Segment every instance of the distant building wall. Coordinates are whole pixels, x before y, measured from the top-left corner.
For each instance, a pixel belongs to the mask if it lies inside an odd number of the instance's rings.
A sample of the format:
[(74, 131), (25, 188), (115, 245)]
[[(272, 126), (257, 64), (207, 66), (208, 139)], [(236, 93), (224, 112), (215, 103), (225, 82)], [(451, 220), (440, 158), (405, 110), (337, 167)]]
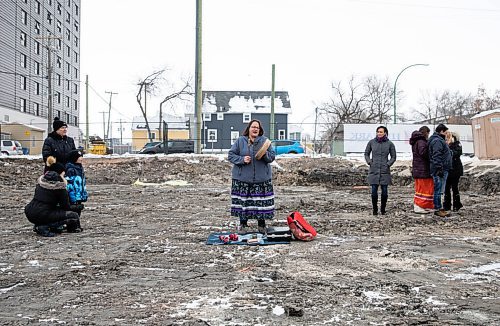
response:
[(471, 118), (473, 131), (475, 155), (481, 159), (500, 159), (500, 109), (494, 110), (483, 112)]
[[(364, 153), (367, 143), (376, 136), (376, 129), (380, 124), (344, 124), (344, 149), (345, 153)], [(413, 131), (417, 130), (424, 125), (416, 124), (389, 124), (385, 126), (388, 128), (389, 133), (388, 137), (394, 144), (398, 153), (410, 153), (412, 152), (409, 140)], [(450, 130), (459, 133), (464, 155), (474, 153), (474, 145), (471, 125), (446, 125)], [(434, 131), (436, 126), (429, 124), (425, 125), (431, 129), (431, 135)]]
[(10, 137), (11, 139), (16, 140), (20, 142), (23, 148), (27, 148), (29, 150), (29, 154), (34, 155), (41, 154), (42, 147), (44, 139), (44, 131), (38, 128), (22, 124), (11, 123), (9, 124), (2, 124), (2, 130), (11, 134)]

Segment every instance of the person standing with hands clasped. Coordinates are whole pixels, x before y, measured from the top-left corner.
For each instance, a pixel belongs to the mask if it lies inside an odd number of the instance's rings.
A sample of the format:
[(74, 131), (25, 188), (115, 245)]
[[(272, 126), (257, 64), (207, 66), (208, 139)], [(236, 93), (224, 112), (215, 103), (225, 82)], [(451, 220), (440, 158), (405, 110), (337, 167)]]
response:
[(445, 140), (447, 128), (444, 124), (439, 124), (436, 128), (434, 134), (429, 139), (428, 143), (429, 149), (430, 171), (434, 184), (434, 192), (433, 199), (435, 212), (434, 215), (441, 217), (445, 217), (450, 214), (442, 208), (441, 196), (444, 188), (449, 171), (452, 166), (452, 159), (451, 152)]
[(386, 206), (388, 198), (388, 187), (391, 183), (391, 177), (390, 168), (396, 160), (396, 152), (394, 144), (388, 139), (388, 129), (384, 126), (379, 126), (376, 130), (376, 137), (368, 142), (364, 155), (366, 163), (369, 165), (368, 182), (371, 186), (371, 192), (373, 215), (378, 215), (378, 188), (381, 187), (381, 201), (380, 212), (382, 215), (386, 214)]
[[(451, 151), (452, 155), (452, 168), (447, 177), (444, 196), (443, 209), (447, 211), (451, 210), (453, 201), (453, 211), (456, 212), (460, 210), (463, 206), (460, 199), (459, 186), (459, 181), (461, 176), (463, 176), (464, 169), (461, 160), (462, 150), (462, 146), (460, 142), (458, 134), (454, 132), (450, 132), (447, 136), (446, 140)], [(452, 190), (453, 196), (451, 193)]]
[(266, 234), (266, 220), (271, 220), (274, 216), (274, 194), (272, 180), (272, 170), (270, 163), (274, 161), (275, 157), (275, 153), (270, 140), (263, 136), (264, 132), (260, 121), (255, 119), (250, 121), (243, 133), (233, 144), (228, 154), (228, 160), (233, 164), (232, 173), (231, 202), (231, 216), (238, 217), (240, 222), (238, 230), (239, 234), (245, 234), (248, 230), (248, 225), (247, 223), (249, 219), (257, 219), (258, 223), (258, 232)]

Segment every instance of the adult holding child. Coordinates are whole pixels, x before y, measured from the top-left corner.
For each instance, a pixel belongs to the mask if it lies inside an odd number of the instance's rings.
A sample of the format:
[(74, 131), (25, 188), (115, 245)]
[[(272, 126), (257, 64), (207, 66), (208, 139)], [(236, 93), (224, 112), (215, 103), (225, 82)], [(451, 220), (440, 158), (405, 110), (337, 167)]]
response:
[(231, 216), (238, 217), (240, 224), (237, 231), (241, 234), (247, 233), (248, 229), (248, 219), (256, 219), (258, 222), (258, 231), (261, 233), (266, 233), (266, 220), (271, 220), (274, 216), (274, 193), (272, 181), (272, 169), (270, 165), (275, 159), (275, 152), (269, 139), (264, 136), (264, 130), (259, 120), (254, 119), (249, 122), (242, 135), (233, 144), (228, 154), (228, 160), (233, 164), (232, 173), (231, 202)]

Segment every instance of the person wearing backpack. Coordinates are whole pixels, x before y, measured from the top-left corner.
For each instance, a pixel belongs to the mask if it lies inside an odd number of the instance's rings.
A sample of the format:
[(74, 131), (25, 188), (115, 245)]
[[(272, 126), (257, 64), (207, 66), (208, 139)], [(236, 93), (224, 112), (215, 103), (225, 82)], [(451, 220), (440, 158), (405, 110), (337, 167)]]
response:
[(258, 223), (258, 231), (261, 233), (266, 233), (266, 220), (271, 220), (274, 216), (274, 193), (272, 181), (272, 170), (270, 163), (274, 161), (275, 157), (275, 152), (271, 144), (270, 140), (263, 136), (264, 132), (260, 121), (255, 119), (250, 121), (243, 133), (233, 144), (228, 154), (228, 160), (233, 164), (232, 173), (231, 202), (231, 216), (238, 217), (240, 224), (237, 231), (241, 234), (247, 233), (248, 229), (248, 219), (257, 219)]

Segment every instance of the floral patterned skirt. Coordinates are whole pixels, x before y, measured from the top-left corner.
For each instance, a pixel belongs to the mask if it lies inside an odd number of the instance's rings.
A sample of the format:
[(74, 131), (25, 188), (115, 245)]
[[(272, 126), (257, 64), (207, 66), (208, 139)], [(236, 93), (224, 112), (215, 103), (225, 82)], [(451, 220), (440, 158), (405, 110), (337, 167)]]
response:
[(272, 180), (270, 180), (260, 183), (248, 183), (234, 179), (232, 180), (231, 197), (231, 216), (239, 217), (241, 222), (250, 219), (258, 219), (256, 220), (271, 219), (274, 217), (274, 196)]

